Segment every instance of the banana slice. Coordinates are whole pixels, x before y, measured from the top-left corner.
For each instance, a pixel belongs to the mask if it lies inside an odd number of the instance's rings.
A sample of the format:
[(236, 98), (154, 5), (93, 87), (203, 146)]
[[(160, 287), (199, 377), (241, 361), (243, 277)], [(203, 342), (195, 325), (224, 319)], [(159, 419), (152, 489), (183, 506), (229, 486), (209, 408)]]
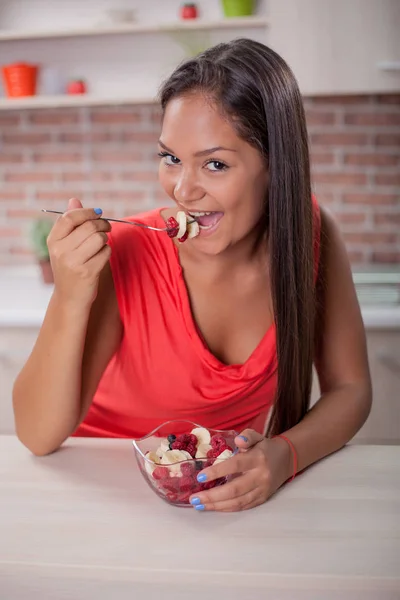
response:
[(163, 453), (170, 450), (168, 438), (162, 438), (159, 448), (162, 453)]
[(215, 459), (214, 464), (214, 465), (218, 463), (218, 462), (222, 462), (225, 460), (230, 458), (233, 454), (234, 453), (230, 450), (226, 449)]
[(178, 473), (181, 473), (180, 466), (180, 462), (188, 460), (192, 460), (192, 456), (187, 452), (183, 450), (169, 450), (162, 455), (161, 464), (168, 465), (172, 476), (179, 476)]
[(198, 441), (198, 447), (201, 445), (206, 444), (210, 444), (211, 438), (210, 432), (206, 428), (198, 427), (199, 428), (194, 428), (191, 432), (191, 434), (193, 434), (197, 437)]
[(186, 233), (187, 227), (187, 216), (185, 212), (183, 211), (178, 211), (176, 217), (179, 227), (178, 232), (176, 236), (178, 239), (182, 237)]
[(190, 239), (195, 237), (200, 234), (200, 229), (199, 224), (195, 221), (187, 225), (188, 233), (188, 238)]
[(199, 444), (199, 447), (198, 445), (196, 453), (195, 458), (197, 459), (206, 458), (208, 451), (213, 447), (209, 444)]
[(159, 462), (159, 458), (156, 453), (157, 452), (147, 452), (145, 456), (146, 456), (145, 464), (145, 468), (148, 474), (151, 475)]

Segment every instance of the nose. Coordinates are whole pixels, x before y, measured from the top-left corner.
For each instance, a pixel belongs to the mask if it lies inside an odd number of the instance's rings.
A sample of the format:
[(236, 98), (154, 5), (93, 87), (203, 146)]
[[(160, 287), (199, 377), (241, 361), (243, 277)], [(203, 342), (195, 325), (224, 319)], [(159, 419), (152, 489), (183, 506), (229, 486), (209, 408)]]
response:
[(174, 188), (174, 196), (177, 202), (183, 205), (198, 201), (203, 198), (205, 192), (198, 183), (194, 174), (189, 171), (182, 169)]

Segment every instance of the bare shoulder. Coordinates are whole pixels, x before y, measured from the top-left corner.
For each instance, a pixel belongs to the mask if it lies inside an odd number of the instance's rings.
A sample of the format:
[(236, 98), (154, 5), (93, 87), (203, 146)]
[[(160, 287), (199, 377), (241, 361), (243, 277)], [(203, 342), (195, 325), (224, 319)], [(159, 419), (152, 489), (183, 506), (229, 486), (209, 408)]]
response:
[(316, 354), (315, 361), (321, 385), (324, 389), (331, 389), (349, 382), (362, 380), (369, 384), (369, 373), (365, 334), (362, 316), (353, 280), (351, 267), (343, 237), (336, 221), (332, 214), (325, 208), (321, 206), (321, 245), (319, 271), (317, 285), (317, 307), (318, 315), (316, 331)]

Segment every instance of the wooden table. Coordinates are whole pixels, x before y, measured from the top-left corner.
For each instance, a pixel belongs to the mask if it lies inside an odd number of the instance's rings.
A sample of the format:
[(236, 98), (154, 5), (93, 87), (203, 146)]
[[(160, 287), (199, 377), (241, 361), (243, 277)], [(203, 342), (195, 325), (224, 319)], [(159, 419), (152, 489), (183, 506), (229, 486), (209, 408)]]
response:
[(400, 599), (400, 446), (350, 446), (314, 466), (280, 491), (265, 505), (247, 512), (230, 514), (205, 513), (171, 507), (156, 497), (143, 480), (137, 468), (130, 442), (126, 440), (93, 440), (71, 439), (61, 450), (49, 457), (35, 459), (13, 436), (0, 436), (0, 600), (126, 600), (198, 600), (206, 598), (218, 600), (373, 600)]

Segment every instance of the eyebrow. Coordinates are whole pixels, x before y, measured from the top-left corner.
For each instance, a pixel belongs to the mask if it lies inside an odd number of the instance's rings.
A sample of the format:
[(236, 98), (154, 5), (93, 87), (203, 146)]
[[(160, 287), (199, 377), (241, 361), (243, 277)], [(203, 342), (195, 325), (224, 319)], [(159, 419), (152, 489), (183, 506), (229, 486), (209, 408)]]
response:
[[(212, 148), (200, 151), (195, 153), (194, 156), (199, 157), (205, 156), (214, 153), (218, 151), (225, 151), (236, 152), (236, 150), (220, 146), (217, 146)], [(167, 151), (171, 153), (171, 154), (175, 156), (174, 152), (169, 148), (160, 140), (159, 141), (159, 145)]]

